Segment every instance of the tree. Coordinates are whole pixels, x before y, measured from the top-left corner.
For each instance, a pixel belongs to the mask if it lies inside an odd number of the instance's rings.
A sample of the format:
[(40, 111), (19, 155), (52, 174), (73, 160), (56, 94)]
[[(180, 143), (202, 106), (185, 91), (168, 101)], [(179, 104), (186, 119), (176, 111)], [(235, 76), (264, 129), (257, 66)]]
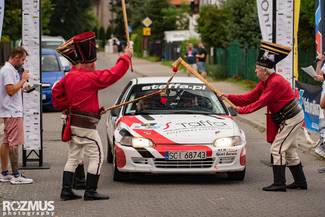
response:
[(303, 49), (310, 48), (314, 48), (315, 51), (315, 1), (305, 0), (301, 0), (301, 7), (299, 21), (298, 41), (299, 47)]
[(50, 32), (48, 28), (49, 22), (50, 24), (50, 20), (54, 11), (55, 3), (54, 4), (53, 0), (42, 0), (41, 3), (41, 10), (42, 34), (49, 34)]
[(201, 9), (198, 20), (198, 31), (201, 35), (201, 38), (203, 42), (209, 46), (216, 47), (224, 47), (226, 46), (228, 41), (227, 36), (229, 29), (227, 25), (227, 19), (229, 19), (229, 17), (226, 10), (225, 11), (222, 7), (214, 6), (206, 6), (202, 8)]
[(228, 26), (227, 31), (228, 41), (232, 41), (236, 40), (240, 42), (240, 44), (248, 44), (248, 46), (255, 46), (259, 45), (261, 39), (261, 35), (260, 30), (257, 11), (256, 0), (248, 0), (244, 1), (240, 0), (229, 0), (224, 2), (224, 8), (229, 15), (228, 19), (226, 21)]
[(99, 30), (99, 32), (97, 37), (100, 41), (101, 39), (101, 47), (104, 47), (106, 43), (106, 32), (104, 27), (102, 25)]
[(12, 40), (16, 40), (21, 39), (22, 29), (22, 4), (21, 0), (12, 0), (10, 1), (6, 1), (4, 13), (3, 28), (2, 36), (3, 34), (3, 36)]
[[(164, 31), (172, 30), (176, 30), (176, 21), (178, 14), (175, 6), (170, 5), (168, 0), (126, 0), (127, 7), (127, 11), (129, 26), (130, 24), (135, 32), (139, 28), (143, 28), (142, 20), (148, 16), (153, 22), (151, 26), (151, 33), (150, 40), (162, 40), (164, 36)], [(116, 14), (116, 18), (111, 22), (114, 23), (113, 34), (119, 38), (125, 39), (125, 33), (121, 2), (122, 1), (113, 1), (113, 7), (112, 12)], [(130, 12), (132, 8), (132, 13)]]
[(96, 24), (96, 18), (91, 9), (92, 5), (92, 0), (55, 0), (56, 3), (53, 14), (49, 23), (49, 29), (51, 35), (60, 35), (67, 39), (78, 33), (86, 31), (93, 29)]

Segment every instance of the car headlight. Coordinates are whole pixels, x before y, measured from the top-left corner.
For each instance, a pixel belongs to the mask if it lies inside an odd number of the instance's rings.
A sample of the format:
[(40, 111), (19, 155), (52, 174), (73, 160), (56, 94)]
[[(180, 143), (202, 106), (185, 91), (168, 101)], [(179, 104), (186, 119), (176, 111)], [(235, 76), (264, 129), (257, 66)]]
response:
[(239, 136), (232, 136), (234, 137), (229, 137), (219, 138), (215, 140), (213, 145), (216, 147), (220, 147), (221, 146), (225, 147), (226, 146), (228, 147), (241, 145), (241, 137)]
[(154, 143), (149, 139), (148, 139), (141, 137), (134, 137), (126, 136), (122, 138), (121, 143), (123, 145), (127, 146), (131, 146), (135, 148), (139, 148), (152, 147), (154, 146)]

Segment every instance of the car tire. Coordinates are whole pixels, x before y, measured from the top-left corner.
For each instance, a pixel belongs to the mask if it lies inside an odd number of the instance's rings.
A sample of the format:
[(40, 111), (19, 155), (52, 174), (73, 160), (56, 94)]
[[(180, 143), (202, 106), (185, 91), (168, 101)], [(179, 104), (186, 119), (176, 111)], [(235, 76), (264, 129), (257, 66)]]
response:
[(230, 172), (227, 173), (228, 179), (236, 181), (243, 181), (245, 177), (245, 175), (246, 169), (242, 170), (244, 171)]
[(109, 164), (113, 163), (113, 158), (112, 149), (112, 145), (109, 140), (108, 135), (107, 136), (107, 163), (111, 163)]
[(114, 159), (113, 168), (113, 180), (119, 182), (121, 182), (129, 180), (129, 173), (125, 172), (123, 172), (119, 171), (116, 165), (116, 159)]

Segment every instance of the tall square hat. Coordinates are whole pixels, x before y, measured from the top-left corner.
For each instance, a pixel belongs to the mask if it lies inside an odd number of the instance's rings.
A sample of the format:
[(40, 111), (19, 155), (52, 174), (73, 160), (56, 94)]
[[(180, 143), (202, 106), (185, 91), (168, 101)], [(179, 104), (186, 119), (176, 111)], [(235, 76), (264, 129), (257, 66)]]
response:
[(59, 53), (66, 58), (74, 65), (80, 63), (80, 60), (75, 49), (74, 42), (73, 43), (73, 38), (69, 39), (69, 40), (62, 44), (56, 49), (58, 53)]
[(73, 37), (74, 46), (78, 57), (80, 61), (80, 63), (91, 63), (97, 60), (96, 52), (96, 43), (95, 38), (96, 36), (94, 32), (83, 32)]
[(290, 47), (277, 44), (264, 41), (261, 41), (260, 49), (258, 58), (256, 62), (256, 66), (257, 65), (271, 69), (275, 67), (277, 63), (284, 59), (291, 52), (291, 48)]

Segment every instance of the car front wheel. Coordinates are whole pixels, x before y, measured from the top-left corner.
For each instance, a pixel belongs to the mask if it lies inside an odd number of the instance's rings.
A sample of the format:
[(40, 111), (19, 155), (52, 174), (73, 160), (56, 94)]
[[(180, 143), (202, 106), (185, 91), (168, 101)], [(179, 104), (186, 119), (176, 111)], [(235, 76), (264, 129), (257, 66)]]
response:
[(129, 173), (125, 172), (122, 172), (118, 170), (116, 163), (116, 158), (114, 159), (113, 168), (113, 180), (116, 181), (121, 182), (129, 180)]
[(243, 181), (245, 177), (245, 175), (246, 169), (242, 170), (244, 171), (230, 172), (227, 173), (228, 179), (238, 181)]

